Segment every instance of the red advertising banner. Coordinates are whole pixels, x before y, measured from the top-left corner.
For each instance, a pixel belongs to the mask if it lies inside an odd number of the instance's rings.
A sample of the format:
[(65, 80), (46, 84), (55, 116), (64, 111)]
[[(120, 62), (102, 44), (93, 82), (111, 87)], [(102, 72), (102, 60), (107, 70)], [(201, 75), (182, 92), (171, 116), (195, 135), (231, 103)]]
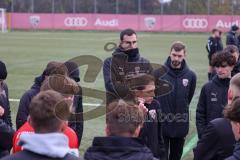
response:
[(11, 13), (11, 28), (16, 29), (47, 29), (70, 30), (106, 30), (104, 31), (121, 30), (127, 28), (132, 28), (137, 31), (143, 31), (166, 32), (209, 32), (216, 27), (221, 29), (224, 31), (228, 31), (231, 26), (235, 24), (240, 26), (240, 16), (225, 16), (217, 15), (219, 16), (197, 15), (164, 15), (160, 16), (156, 15), (130, 15), (108, 14), (45, 14), (23, 13)]

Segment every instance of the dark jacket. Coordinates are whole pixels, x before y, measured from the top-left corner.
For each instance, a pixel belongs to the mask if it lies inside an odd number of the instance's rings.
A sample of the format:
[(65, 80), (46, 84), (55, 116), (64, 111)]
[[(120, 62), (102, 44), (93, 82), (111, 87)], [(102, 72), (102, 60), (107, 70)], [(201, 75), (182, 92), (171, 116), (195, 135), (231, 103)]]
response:
[[(35, 81), (32, 87), (24, 93), (20, 100), (20, 101), (16, 118), (16, 124), (18, 130), (27, 120), (27, 118), (29, 114), (29, 106), (32, 98), (40, 92), (41, 85), (44, 80), (44, 76), (42, 75), (40, 76), (35, 78)], [(71, 121), (70, 123), (69, 121), (69, 126), (75, 131), (78, 137), (79, 143), (80, 144), (82, 136), (83, 130), (83, 121), (79, 122), (80, 121)], [(81, 95), (78, 95), (74, 97), (73, 109), (76, 113), (83, 112), (82, 97)]]
[(63, 158), (52, 158), (45, 156), (41, 155), (25, 150), (22, 151), (17, 153), (10, 156), (5, 157), (2, 159), (0, 160), (82, 160), (82, 158), (78, 158), (72, 155), (68, 154)]
[(165, 151), (164, 142), (162, 134), (162, 126), (160, 118), (161, 111), (160, 108), (160, 104), (157, 102), (159, 101), (154, 100), (150, 105), (146, 104), (145, 105), (148, 109), (148, 111), (143, 127), (140, 132), (139, 138), (143, 140), (143, 141), (152, 152), (154, 156), (155, 157), (159, 158), (162, 160), (164, 160), (166, 155), (165, 156)]
[(231, 75), (232, 77), (238, 73), (240, 73), (240, 60), (238, 60), (233, 69)]
[(233, 154), (234, 145), (236, 142), (234, 138), (230, 121), (224, 118), (217, 118), (209, 123), (205, 130), (204, 130), (203, 134), (198, 142), (196, 148), (192, 151), (194, 151), (194, 160), (222, 160), (227, 157), (228, 157)]
[[(158, 97), (157, 98), (161, 106), (162, 114), (161, 119), (162, 117), (163, 123), (163, 136), (167, 136), (172, 138), (177, 137), (181, 138), (186, 136), (188, 132), (189, 128), (189, 105), (193, 97), (196, 86), (196, 76), (194, 72), (189, 69), (185, 61), (182, 62), (182, 65), (180, 69), (173, 69), (171, 66), (171, 61), (169, 57), (164, 65), (167, 66), (169, 70), (164, 76), (160, 77), (158, 75), (158, 71), (157, 69), (154, 73), (155, 77), (159, 79), (163, 79), (168, 81), (173, 85), (173, 89), (169, 94)], [(171, 116), (168, 115), (173, 115)]]
[(198, 136), (201, 137), (201, 135), (206, 127), (210, 121), (214, 119), (223, 117), (223, 113), (222, 113), (224, 108), (227, 103), (227, 94), (230, 80), (229, 78), (225, 79), (219, 79), (218, 76), (215, 76), (212, 81), (207, 82), (202, 88), (199, 99), (196, 111), (196, 125), (198, 133)]
[(107, 94), (107, 103), (109, 103), (115, 99), (120, 98), (124, 98), (127, 94), (129, 91), (126, 83), (125, 83), (127, 78), (133, 75), (140, 73), (150, 73), (152, 72), (152, 68), (150, 62), (144, 58), (140, 57), (140, 52), (139, 54), (138, 49), (135, 54), (130, 55), (125, 53), (119, 47), (112, 55), (112, 57), (107, 58), (104, 62), (103, 69), (103, 73), (105, 85), (105, 87)]
[(208, 39), (208, 41), (206, 47), (208, 53), (208, 57), (211, 62), (211, 58), (213, 54), (219, 51), (222, 51), (223, 50), (223, 46), (221, 38), (218, 38), (210, 36)]
[(6, 83), (4, 81), (3, 84), (1, 91), (0, 89), (0, 107), (1, 105), (4, 109), (4, 113), (1, 117), (0, 115), (0, 119), (2, 119), (5, 123), (11, 127), (12, 127), (11, 113), (10, 109), (9, 96), (8, 91), (8, 87)]
[(238, 47), (238, 38), (236, 37), (236, 33), (235, 33), (231, 31), (229, 31), (226, 36), (226, 45), (234, 45)]
[(238, 143), (236, 144), (233, 152), (233, 155), (225, 159), (226, 160), (240, 160), (240, 142), (236, 142)]
[(10, 126), (4, 122), (4, 121), (0, 119), (0, 158), (9, 154), (10, 149), (12, 148), (12, 138), (13, 140), (14, 131), (11, 126)]
[(144, 145), (142, 141), (137, 138), (120, 137), (114, 137), (116, 136), (111, 137), (96, 137), (94, 138), (92, 146), (86, 150), (84, 157), (85, 160), (115, 160), (119, 159), (124, 160), (156, 160), (153, 156), (152, 152)]

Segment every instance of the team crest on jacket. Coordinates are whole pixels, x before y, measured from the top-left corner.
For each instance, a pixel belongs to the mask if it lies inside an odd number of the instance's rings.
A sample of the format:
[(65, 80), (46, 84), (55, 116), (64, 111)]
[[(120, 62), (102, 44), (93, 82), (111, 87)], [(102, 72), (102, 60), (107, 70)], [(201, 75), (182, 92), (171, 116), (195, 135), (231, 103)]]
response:
[(153, 109), (149, 111), (149, 114), (152, 119), (156, 119), (156, 111), (157, 110)]
[(187, 79), (183, 79), (182, 82), (184, 87), (188, 86), (189, 80)]

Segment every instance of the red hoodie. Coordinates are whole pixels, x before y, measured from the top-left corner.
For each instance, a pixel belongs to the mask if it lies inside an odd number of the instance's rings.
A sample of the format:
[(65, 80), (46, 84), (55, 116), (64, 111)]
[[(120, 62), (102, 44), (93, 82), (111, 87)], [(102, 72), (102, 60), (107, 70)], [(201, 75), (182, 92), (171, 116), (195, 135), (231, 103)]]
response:
[[(19, 128), (20, 129), (16, 131), (13, 138), (13, 153), (15, 153), (21, 151), (22, 151), (22, 150), (21, 146), (18, 146), (18, 145), (20, 138), (21, 134), (24, 133), (30, 132), (34, 132), (34, 130), (31, 125), (27, 122), (25, 122), (25, 124)], [(70, 127), (66, 127), (65, 132), (64, 130), (64, 134), (68, 137), (69, 141), (69, 148), (74, 149), (78, 149), (78, 139), (76, 134)]]

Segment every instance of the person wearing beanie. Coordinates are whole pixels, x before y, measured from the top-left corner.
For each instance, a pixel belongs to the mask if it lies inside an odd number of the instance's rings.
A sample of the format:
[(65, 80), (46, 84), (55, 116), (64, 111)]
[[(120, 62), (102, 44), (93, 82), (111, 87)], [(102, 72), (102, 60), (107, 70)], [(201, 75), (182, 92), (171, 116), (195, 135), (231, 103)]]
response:
[(237, 33), (239, 29), (240, 28), (236, 25), (234, 25), (230, 28), (232, 29), (227, 33), (226, 40), (226, 45), (234, 45), (238, 47), (238, 40)]

